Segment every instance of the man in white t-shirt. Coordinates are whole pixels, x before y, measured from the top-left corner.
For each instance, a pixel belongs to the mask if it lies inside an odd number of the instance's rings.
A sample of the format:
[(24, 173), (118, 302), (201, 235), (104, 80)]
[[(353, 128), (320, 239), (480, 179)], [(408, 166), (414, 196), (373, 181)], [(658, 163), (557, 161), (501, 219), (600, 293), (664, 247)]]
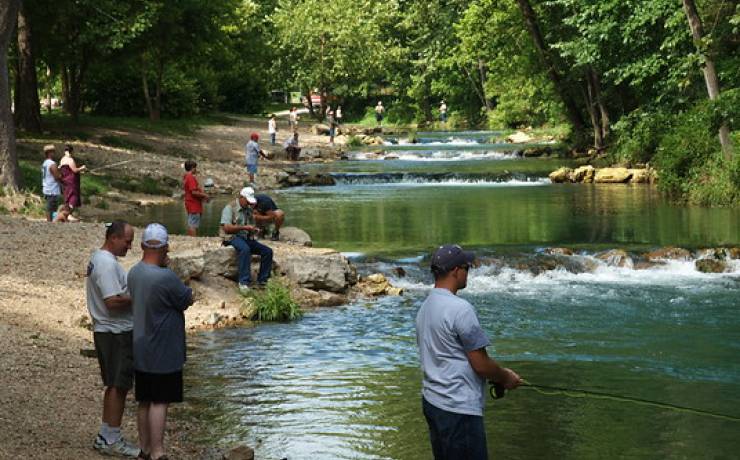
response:
[(484, 460), (488, 458), (483, 416), (486, 379), (499, 384), (508, 389), (514, 389), (521, 383), (521, 379), (514, 371), (502, 367), (487, 354), (486, 347), (491, 343), (481, 327), (474, 308), (470, 303), (456, 295), (458, 290), (466, 288), (468, 272), (475, 258), (472, 252), (465, 251), (458, 245), (447, 245), (438, 247), (432, 258), (431, 268), (436, 284), (416, 315), (416, 333), (423, 373), (422, 406), (429, 430), (433, 453), (435, 460)]
[(41, 170), (42, 174), (42, 193), (46, 202), (46, 217), (48, 222), (51, 222), (53, 213), (57, 211), (57, 207), (59, 203), (61, 194), (61, 189), (60, 185), (61, 175), (56, 162), (53, 158), (55, 151), (55, 146), (51, 144), (43, 146), (45, 161), (43, 162)]
[(93, 445), (96, 450), (107, 455), (118, 455), (128, 457), (137, 457), (140, 453), (140, 449), (123, 438), (120, 430), (127, 392), (133, 387), (133, 324), (132, 303), (127, 286), (127, 274), (116, 258), (125, 256), (131, 247), (134, 236), (133, 227), (123, 221), (115, 221), (107, 225), (104, 245), (92, 254), (87, 270), (86, 287), (87, 306), (93, 322), (94, 342), (105, 390), (103, 405), (102, 425)]

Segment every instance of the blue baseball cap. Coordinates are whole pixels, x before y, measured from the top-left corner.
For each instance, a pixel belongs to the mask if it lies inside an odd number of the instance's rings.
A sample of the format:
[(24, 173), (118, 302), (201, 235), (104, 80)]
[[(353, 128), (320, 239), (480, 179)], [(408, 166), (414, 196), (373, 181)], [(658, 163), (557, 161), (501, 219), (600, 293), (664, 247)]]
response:
[(437, 248), (433, 254), (431, 262), (431, 267), (433, 271), (447, 272), (459, 266), (472, 264), (475, 258), (475, 254), (471, 251), (464, 251), (461, 246), (454, 244), (456, 245), (444, 245)]

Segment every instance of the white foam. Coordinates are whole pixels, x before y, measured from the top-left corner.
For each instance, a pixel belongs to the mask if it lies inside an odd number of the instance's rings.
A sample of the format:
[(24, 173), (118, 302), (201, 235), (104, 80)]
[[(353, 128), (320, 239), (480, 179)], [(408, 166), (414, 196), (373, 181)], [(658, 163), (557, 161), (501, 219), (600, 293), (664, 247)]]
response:
[(418, 181), (412, 180), (406, 180), (398, 182), (384, 182), (374, 183), (371, 185), (385, 187), (420, 187), (433, 186), (438, 187), (451, 186), (455, 187), (464, 186), (491, 187), (529, 186), (541, 186), (551, 184), (551, 181), (547, 178), (534, 178), (527, 180), (522, 180), (514, 179), (506, 181), (473, 180), (459, 179), (452, 179), (441, 181), (431, 181), (420, 179)]
[(513, 153), (508, 152), (477, 150), (458, 151), (456, 150), (442, 150), (434, 151), (416, 150), (414, 151), (392, 151), (380, 153), (368, 152), (353, 152), (348, 155), (350, 159), (359, 161), (366, 160), (378, 160), (395, 161), (393, 160), (420, 162), (442, 162), (465, 161), (490, 160), (513, 160), (522, 158)]

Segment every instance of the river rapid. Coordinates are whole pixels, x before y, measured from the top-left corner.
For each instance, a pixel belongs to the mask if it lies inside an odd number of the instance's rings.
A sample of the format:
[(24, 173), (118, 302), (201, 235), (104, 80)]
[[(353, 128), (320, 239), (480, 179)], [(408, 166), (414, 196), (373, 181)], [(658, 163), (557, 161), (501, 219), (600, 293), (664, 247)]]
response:
[[(248, 443), (262, 459), (431, 459), (420, 396), (420, 373), (414, 333), (414, 316), (431, 285), (427, 259), (434, 246), (452, 241), (475, 250), (486, 263), (470, 271), (468, 287), (459, 294), (474, 304), (492, 343), (489, 353), (532, 383), (604, 392), (740, 417), (740, 262), (731, 262), (727, 274), (704, 274), (695, 270), (693, 261), (672, 261), (640, 270), (612, 266), (592, 256), (604, 249), (620, 248), (636, 256), (655, 247), (674, 245), (692, 249), (740, 245), (740, 210), (675, 206), (648, 185), (550, 184), (545, 175), (565, 162), (552, 159), (524, 159), (489, 142), (488, 133), (418, 133), (420, 142), (404, 149), (404, 139), (393, 139), (388, 160), (366, 151), (355, 152), (349, 161), (310, 167), (333, 173), (338, 183), (335, 187), (287, 189), (273, 195), (292, 225), (308, 230), (317, 246), (336, 247), (352, 259), (362, 274), (384, 272), (405, 294), (310, 312), (300, 322), (204, 332), (190, 338), (186, 379), (187, 417), (201, 420), (207, 428), (201, 441), (218, 444)], [(488, 399), (485, 416), (491, 458), (731, 458), (737, 450), (739, 422), (681, 409), (565, 394), (548, 395), (524, 387), (499, 400)], [(547, 247), (568, 246), (588, 265), (589, 270), (533, 270), (515, 261), (536, 259)], [(184, 215), (181, 207), (155, 207), (140, 219), (164, 221), (172, 231), (183, 231)], [(204, 210), (204, 232), (214, 234), (224, 200), (215, 200)]]

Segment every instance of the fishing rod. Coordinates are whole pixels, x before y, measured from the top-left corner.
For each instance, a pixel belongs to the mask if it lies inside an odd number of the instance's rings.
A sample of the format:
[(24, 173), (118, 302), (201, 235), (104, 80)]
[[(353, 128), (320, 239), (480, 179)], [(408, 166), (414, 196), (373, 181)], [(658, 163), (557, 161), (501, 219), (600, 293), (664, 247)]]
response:
[[(644, 405), (688, 413), (695, 415), (711, 417), (734, 422), (740, 422), (740, 417), (719, 413), (668, 403), (640, 398), (631, 397), (612, 393), (589, 390), (534, 384), (522, 379), (521, 388), (526, 388), (531, 389), (542, 395), (551, 396), (563, 396), (577, 398), (585, 398), (604, 399), (622, 402)], [(506, 389), (501, 385), (497, 383), (493, 383), (489, 389), (489, 393), (494, 400), (503, 398), (506, 393)]]
[(105, 165), (87, 170), (88, 173), (92, 173), (100, 170), (125, 164), (135, 161), (136, 160), (131, 159), (130, 160), (126, 160), (110, 164)]

